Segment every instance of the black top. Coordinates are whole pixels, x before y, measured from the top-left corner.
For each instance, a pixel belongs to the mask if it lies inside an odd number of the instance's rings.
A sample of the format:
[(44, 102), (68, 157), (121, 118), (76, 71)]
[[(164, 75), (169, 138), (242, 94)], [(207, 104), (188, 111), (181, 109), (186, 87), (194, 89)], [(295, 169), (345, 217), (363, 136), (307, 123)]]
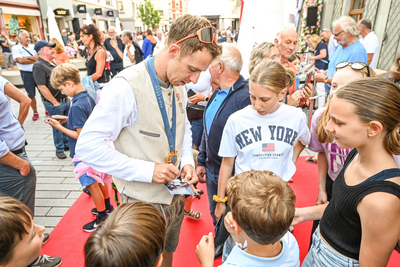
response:
[(398, 184), (384, 180), (400, 176), (400, 169), (396, 168), (384, 170), (370, 177), (360, 184), (353, 186), (348, 186), (345, 181), (344, 174), (348, 166), (358, 152), (354, 148), (349, 154), (342, 170), (333, 184), (333, 195), (331, 200), (326, 208), (320, 223), (320, 228), (321, 234), (328, 244), (343, 255), (354, 259), (359, 260), (359, 255), (362, 233), (360, 218), (357, 209), (358, 203), (366, 196), (375, 192), (384, 192), (392, 194), (400, 198), (400, 187)]
[(54, 68), (57, 66), (55, 62), (51, 63), (39, 57), (39, 59), (34, 63), (33, 68), (32, 70), (34, 79), (37, 86), (41, 85), (45, 85), (50, 91), (51, 93), (57, 101), (60, 101), (61, 99), (65, 99), (67, 96), (61, 93), (61, 91), (52, 87), (50, 80), (51, 74)]
[[(96, 69), (97, 63), (95, 59), (95, 56), (98, 50), (97, 50), (89, 60), (86, 60), (86, 64), (88, 76), (90, 76), (96, 73)], [(107, 83), (108, 81), (107, 77), (105, 73), (105, 69), (103, 69), (103, 71), (102, 76), (96, 81), (99, 83)]]
[(7, 42), (7, 45), (4, 44), (6, 41), (3, 37), (1, 40), (0, 38), (0, 44), (3, 52), (10, 53), (11, 53), (11, 50), (9, 46), (9, 43)]

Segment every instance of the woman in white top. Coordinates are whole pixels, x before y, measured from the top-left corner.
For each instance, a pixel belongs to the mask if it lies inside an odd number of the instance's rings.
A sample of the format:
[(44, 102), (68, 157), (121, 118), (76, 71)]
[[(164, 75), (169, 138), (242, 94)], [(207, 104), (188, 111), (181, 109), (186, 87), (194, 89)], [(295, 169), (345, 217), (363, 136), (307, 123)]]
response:
[[(231, 177), (233, 168), (235, 164), (235, 175), (251, 169), (260, 170), (268, 170), (273, 172), (285, 181), (289, 181), (296, 170), (295, 163), (299, 155), (310, 140), (310, 134), (307, 126), (306, 117), (301, 109), (286, 105), (280, 102), (285, 97), (287, 89), (292, 85), (287, 82), (293, 79), (293, 71), (286, 69), (276, 61), (267, 61), (258, 65), (252, 73), (249, 80), (250, 86), (249, 92), (252, 105), (234, 113), (229, 118), (224, 129), (218, 156), (223, 157), (219, 177), (217, 197), (223, 199), (225, 195), (226, 182)], [(215, 214), (217, 220), (225, 213), (226, 207), (224, 203), (217, 203)]]

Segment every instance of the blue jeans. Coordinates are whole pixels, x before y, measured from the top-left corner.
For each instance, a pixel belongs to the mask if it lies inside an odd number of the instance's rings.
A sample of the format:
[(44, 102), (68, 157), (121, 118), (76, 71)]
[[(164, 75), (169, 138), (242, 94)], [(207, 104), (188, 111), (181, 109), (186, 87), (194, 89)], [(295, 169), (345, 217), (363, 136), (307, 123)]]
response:
[(328, 266), (340, 266), (355, 267), (359, 267), (359, 261), (345, 256), (339, 253), (332, 248), (321, 239), (319, 227), (315, 231), (313, 235), (313, 241), (310, 249), (307, 255), (302, 264), (302, 267), (311, 267), (315, 266), (319, 267)]
[(215, 226), (217, 222), (215, 216), (216, 203), (213, 199), (213, 195), (217, 195), (218, 189), (218, 183), (219, 175), (216, 175), (211, 172), (206, 168), (206, 179), (207, 191), (209, 206), (210, 215), (211, 215), (213, 221), (213, 225)]
[(201, 141), (203, 133), (203, 118), (195, 119), (188, 117), (189, 122), (191, 123), (192, 139), (192, 144), (198, 151), (198, 149), (200, 146)]
[[(52, 103), (43, 101), (43, 103), (50, 116), (57, 115), (61, 115), (68, 116), (69, 109), (70, 105), (70, 101), (68, 100), (64, 102), (60, 102), (60, 106), (55, 107)], [(53, 138), (54, 144), (56, 148), (56, 152), (59, 152), (64, 151), (64, 147), (69, 147), (67, 136), (63, 133), (53, 128)], [(66, 128), (67, 128), (67, 124), (66, 123), (61, 125), (65, 127)]]

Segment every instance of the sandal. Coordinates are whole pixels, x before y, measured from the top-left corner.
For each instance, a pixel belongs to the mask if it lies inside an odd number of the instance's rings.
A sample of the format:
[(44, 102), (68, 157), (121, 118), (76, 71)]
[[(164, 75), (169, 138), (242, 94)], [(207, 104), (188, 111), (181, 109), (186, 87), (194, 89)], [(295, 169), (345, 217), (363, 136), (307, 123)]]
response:
[(317, 161), (316, 158), (315, 160), (313, 156), (310, 157), (306, 158), (305, 161), (309, 163), (315, 163), (316, 165)]
[(189, 217), (196, 220), (200, 219), (201, 215), (201, 213), (197, 211), (195, 211), (191, 209), (189, 212), (186, 212), (186, 210), (184, 215), (187, 217)]

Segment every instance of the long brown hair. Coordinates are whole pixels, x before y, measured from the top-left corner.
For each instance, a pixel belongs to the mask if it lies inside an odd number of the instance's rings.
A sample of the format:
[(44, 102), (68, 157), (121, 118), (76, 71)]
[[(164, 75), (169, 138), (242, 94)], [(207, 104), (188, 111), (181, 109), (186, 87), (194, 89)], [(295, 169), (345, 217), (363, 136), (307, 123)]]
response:
[(85, 267), (128, 267), (132, 266), (141, 267), (154, 267), (164, 250), (166, 234), (166, 222), (164, 216), (153, 205), (139, 201), (131, 203), (124, 203), (106, 219), (95, 232), (88, 239), (84, 247), (85, 257)]
[[(316, 126), (316, 134), (319, 142), (322, 143), (326, 143), (326, 142), (330, 143), (333, 141), (333, 137), (331, 133), (327, 131), (326, 130), (325, 128), (328, 123), (330, 119), (329, 103), (329, 99), (326, 105), (327, 108), (323, 111), (322, 115), (318, 118)], [(367, 68), (365, 68), (361, 70), (355, 70), (353, 69), (349, 66), (342, 68), (343, 69), (350, 69), (354, 71), (359, 72), (362, 74), (364, 78), (368, 77), (368, 72)], [(372, 68), (370, 68), (370, 77), (376, 77), (376, 74)], [(335, 73), (341, 70), (340, 69), (335, 72)]]
[(79, 33), (80, 34), (88, 35), (92, 35), (93, 36), (94, 48), (101, 47), (103, 48), (101, 33), (95, 24), (88, 24), (90, 25), (85, 25), (80, 28)]

